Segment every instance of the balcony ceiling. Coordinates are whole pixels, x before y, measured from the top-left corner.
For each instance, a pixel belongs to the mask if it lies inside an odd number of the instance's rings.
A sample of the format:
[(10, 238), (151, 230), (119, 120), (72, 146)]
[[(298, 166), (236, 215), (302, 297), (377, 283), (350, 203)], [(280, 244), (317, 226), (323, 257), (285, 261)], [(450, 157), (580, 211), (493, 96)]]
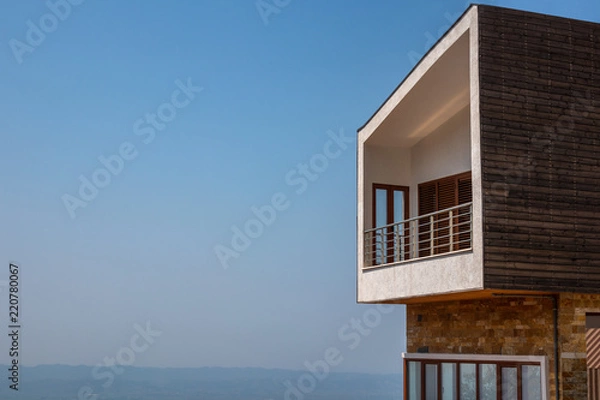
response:
[[(400, 147), (412, 147), (424, 137), (435, 130), (450, 118), (469, 104), (469, 67), (470, 63), (469, 52), (469, 32), (467, 31), (444, 52), (438, 55), (435, 47), (426, 57), (439, 57), (416, 83), (412, 88), (404, 88), (403, 85), (410, 85), (410, 78), (405, 81), (388, 100), (368, 124), (378, 124), (377, 120), (382, 120), (365, 142), (370, 145)], [(391, 110), (387, 116), (377, 114), (385, 114), (386, 105), (392, 102), (399, 102)], [(398, 101), (398, 92), (407, 93)]]

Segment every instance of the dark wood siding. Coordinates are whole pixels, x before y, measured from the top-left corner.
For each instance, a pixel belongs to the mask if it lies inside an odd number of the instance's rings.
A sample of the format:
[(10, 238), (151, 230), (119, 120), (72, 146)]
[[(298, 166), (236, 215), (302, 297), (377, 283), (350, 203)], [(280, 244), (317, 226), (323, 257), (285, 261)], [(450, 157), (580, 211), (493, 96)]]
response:
[(481, 147), (484, 231), (484, 279), (486, 288), (550, 290), (555, 291), (600, 292), (600, 25), (591, 23), (487, 6), (479, 6)]

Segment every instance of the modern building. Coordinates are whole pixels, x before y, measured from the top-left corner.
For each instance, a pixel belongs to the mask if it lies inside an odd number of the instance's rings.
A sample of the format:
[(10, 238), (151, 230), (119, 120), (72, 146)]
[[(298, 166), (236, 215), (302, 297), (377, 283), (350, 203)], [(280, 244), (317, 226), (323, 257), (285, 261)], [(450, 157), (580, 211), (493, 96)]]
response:
[(358, 132), (357, 215), (358, 242), (357, 301), (361, 303), (390, 303), (407, 305), (407, 353), (402, 355), (405, 369), (405, 399), (467, 400), (600, 399), (600, 24), (483, 5), (472, 5), (431, 49)]

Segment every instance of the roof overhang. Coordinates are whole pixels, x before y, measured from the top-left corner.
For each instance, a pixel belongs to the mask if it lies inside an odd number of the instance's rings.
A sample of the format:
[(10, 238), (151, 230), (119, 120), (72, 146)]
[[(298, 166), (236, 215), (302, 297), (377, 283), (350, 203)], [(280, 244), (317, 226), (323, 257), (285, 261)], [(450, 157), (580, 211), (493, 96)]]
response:
[(367, 143), (373, 145), (403, 147), (411, 147), (469, 104), (470, 96), (470, 78), (471, 53), (469, 35), (470, 28), (476, 23), (477, 10), (476, 6), (471, 6), (452, 27), (432, 48), (415, 67), (363, 127), (358, 130), (359, 143)]

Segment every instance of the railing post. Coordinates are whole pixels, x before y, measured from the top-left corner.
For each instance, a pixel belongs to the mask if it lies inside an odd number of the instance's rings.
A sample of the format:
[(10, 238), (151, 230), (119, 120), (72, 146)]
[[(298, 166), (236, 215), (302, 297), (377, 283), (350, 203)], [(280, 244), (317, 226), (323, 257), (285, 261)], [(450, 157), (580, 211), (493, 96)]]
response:
[(408, 221), (408, 257), (409, 259), (414, 258), (415, 247), (417, 246), (417, 242), (414, 241), (412, 230), (413, 223), (412, 221)]
[(468, 208), (469, 212), (469, 221), (470, 221), (469, 225), (470, 229), (469, 236), (469, 241), (470, 246), (469, 247), (473, 248), (473, 239), (474, 241), (473, 232), (473, 205), (472, 201)]
[(409, 221), (409, 250), (410, 252), (409, 257), (412, 259), (416, 258), (416, 249), (418, 244), (414, 237), (416, 236), (413, 232), (414, 221)]
[(385, 245), (384, 240), (383, 229), (379, 229), (376, 231), (375, 244), (375, 250), (374, 248), (375, 256), (375, 264), (378, 265), (383, 263), (382, 253), (383, 255), (383, 249)]
[[(405, 261), (447, 252), (453, 252), (465, 249), (472, 248), (474, 239), (473, 202), (451, 207), (446, 209), (396, 222), (364, 231), (364, 267), (375, 267), (382, 264)], [(449, 250), (437, 251), (436, 247), (447, 247), (436, 242), (441, 241), (445, 244), (446, 230), (448, 234), (448, 240), (447, 244)], [(429, 226), (429, 237), (426, 236), (427, 223)], [(448, 223), (445, 223), (444, 213), (447, 215)], [(464, 242), (469, 246), (463, 246)], [(429, 244), (429, 251), (426, 250)]]
[(434, 215), (431, 215), (430, 218), (430, 255), (433, 255), (434, 253)]
[(403, 255), (404, 245), (404, 224), (398, 224), (398, 228), (397, 232), (398, 238), (398, 261), (403, 261), (404, 259)]
[(453, 251), (454, 249), (454, 238), (453, 219), (453, 210), (450, 210), (449, 213), (449, 247), (450, 251)]
[(393, 240), (393, 261), (396, 262), (399, 260), (398, 247), (399, 237), (397, 233), (397, 229), (398, 225), (394, 225), (392, 226)]
[(372, 245), (370, 238), (371, 235), (370, 232), (366, 232), (363, 236), (363, 242), (364, 240), (363, 247), (363, 253), (364, 251), (363, 257), (363, 261), (366, 267), (367, 266), (371, 266), (370, 257), (369, 247)]

